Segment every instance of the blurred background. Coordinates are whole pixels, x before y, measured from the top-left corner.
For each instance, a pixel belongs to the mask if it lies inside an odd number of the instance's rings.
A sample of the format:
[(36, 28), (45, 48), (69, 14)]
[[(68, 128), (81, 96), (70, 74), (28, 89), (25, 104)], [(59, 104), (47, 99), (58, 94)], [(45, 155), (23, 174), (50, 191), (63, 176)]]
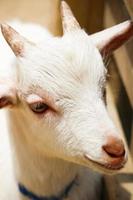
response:
[[(118, 174), (113, 176), (104, 176), (104, 181), (105, 189), (103, 193), (103, 199), (116, 200), (129, 200), (133, 199), (133, 164), (132, 160), (133, 156), (133, 40), (122, 47), (115, 52), (112, 56), (109, 61), (108, 68), (110, 76), (108, 77), (107, 92), (108, 109), (112, 117), (120, 131), (123, 135), (130, 151), (129, 155), (129, 159), (127, 164), (124, 170)], [(75, 0), (66, 0), (72, 9), (81, 26), (90, 34), (119, 23), (124, 21), (133, 17), (133, 0)], [(0, 0), (0, 21), (6, 21), (12, 19), (20, 19), (26, 21), (35, 22), (41, 24), (46, 27), (56, 36), (57, 36), (62, 34), (62, 30), (60, 14), (60, 0)]]

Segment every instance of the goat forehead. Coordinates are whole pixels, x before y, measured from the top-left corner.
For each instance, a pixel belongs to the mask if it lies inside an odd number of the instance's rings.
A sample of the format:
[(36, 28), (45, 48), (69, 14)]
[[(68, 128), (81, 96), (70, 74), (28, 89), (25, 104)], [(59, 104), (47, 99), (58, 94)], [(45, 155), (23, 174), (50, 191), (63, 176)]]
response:
[(64, 37), (61, 39), (53, 39), (44, 44), (39, 45), (32, 51), (32, 55), (29, 53), (26, 58), (22, 58), (21, 62), (23, 66), (21, 67), (20, 72), (20, 83), (22, 84), (22, 88), (26, 87), (30, 87), (33, 82), (36, 86), (47, 89), (52, 90), (64, 88), (64, 91), (70, 90), (70, 88), (74, 89), (76, 87), (82, 85), (86, 83), (93, 86), (98, 84), (100, 79), (104, 77), (104, 71), (105, 71), (101, 56), (98, 51), (89, 40), (88, 35), (87, 37), (82, 34), (75, 34), (74, 36), (72, 35)]

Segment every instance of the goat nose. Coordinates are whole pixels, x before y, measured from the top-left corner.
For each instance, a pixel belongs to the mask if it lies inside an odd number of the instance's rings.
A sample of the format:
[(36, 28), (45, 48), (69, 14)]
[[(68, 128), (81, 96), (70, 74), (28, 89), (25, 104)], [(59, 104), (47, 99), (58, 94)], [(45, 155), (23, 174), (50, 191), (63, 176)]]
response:
[(108, 140), (106, 144), (102, 147), (107, 154), (111, 157), (113, 158), (117, 157), (121, 157), (125, 155), (125, 150), (123, 141), (114, 137), (110, 136), (109, 138), (108, 136)]

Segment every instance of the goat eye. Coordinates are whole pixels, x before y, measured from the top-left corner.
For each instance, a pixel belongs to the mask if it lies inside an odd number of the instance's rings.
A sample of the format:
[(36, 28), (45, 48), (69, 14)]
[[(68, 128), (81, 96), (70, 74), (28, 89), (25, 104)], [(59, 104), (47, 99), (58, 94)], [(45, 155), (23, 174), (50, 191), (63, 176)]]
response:
[(46, 112), (48, 110), (49, 106), (44, 103), (40, 102), (36, 102), (38, 103), (34, 103), (30, 105), (31, 110), (36, 113), (40, 114)]

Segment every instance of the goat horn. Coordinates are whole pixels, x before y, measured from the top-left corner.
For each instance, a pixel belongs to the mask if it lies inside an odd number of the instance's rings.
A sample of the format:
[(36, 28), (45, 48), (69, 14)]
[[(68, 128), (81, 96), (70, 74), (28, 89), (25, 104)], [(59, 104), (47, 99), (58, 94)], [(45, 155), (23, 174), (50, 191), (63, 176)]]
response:
[(61, 4), (61, 16), (62, 20), (63, 30), (64, 33), (67, 32), (77, 29), (80, 29), (80, 26), (78, 22), (74, 16), (72, 12), (72, 11), (68, 5), (65, 1), (62, 1)]
[(33, 44), (30, 42), (22, 36), (10, 26), (6, 24), (1, 24), (1, 30), (4, 37), (7, 42), (13, 51), (16, 56), (18, 56), (22, 57), (23, 55), (24, 47), (25, 43), (29, 43)]

